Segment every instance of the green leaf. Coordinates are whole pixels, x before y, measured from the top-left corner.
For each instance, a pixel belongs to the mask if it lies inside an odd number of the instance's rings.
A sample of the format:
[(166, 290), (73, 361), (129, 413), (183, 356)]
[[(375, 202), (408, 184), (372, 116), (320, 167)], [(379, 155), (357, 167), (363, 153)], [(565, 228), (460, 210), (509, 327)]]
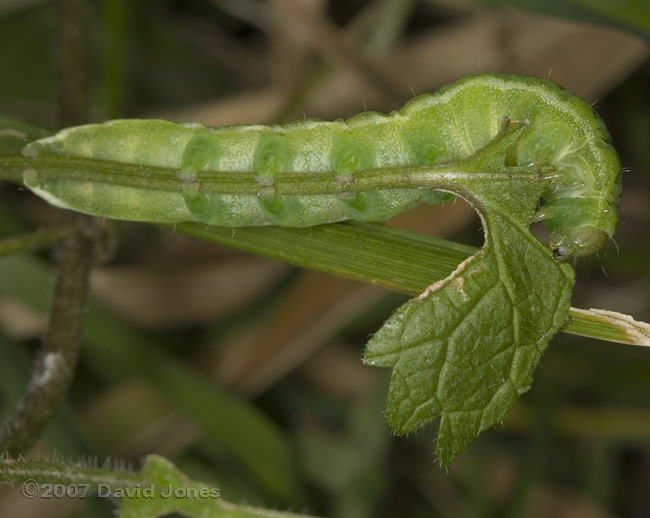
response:
[[(486, 236), (485, 245), (479, 252), (462, 262), (454, 272), (402, 306), (369, 341), (365, 353), (365, 362), (374, 366), (393, 367), (386, 412), (390, 426), (398, 433), (408, 433), (441, 416), (436, 452), (441, 465), (446, 466), (483, 430), (501, 421), (520, 395), (530, 387), (533, 371), (551, 338), (567, 320), (574, 274), (570, 266), (555, 259), (550, 251), (530, 233), (528, 225), (545, 184), (526, 175), (503, 174), (500, 181), (473, 178), (459, 179), (456, 191), (467, 198), (481, 216)], [(468, 166), (478, 171), (506, 170), (505, 164), (493, 163), (494, 147), (508, 146), (519, 130), (510, 122), (500, 137), (477, 153)]]

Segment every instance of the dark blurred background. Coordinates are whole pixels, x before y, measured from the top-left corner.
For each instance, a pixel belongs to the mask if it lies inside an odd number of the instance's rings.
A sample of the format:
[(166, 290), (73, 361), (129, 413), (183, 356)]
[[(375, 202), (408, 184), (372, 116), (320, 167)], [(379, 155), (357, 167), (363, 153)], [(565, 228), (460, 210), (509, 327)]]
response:
[[(137, 467), (142, 456), (154, 452), (167, 456), (191, 477), (217, 485), (226, 500), (342, 518), (389, 517), (520, 517), (589, 518), (650, 516), (650, 350), (559, 333), (544, 356), (531, 391), (523, 396), (503, 425), (484, 433), (445, 472), (434, 463), (435, 424), (407, 437), (392, 437), (382, 413), (390, 372), (361, 365), (363, 344), (404, 297), (384, 290), (285, 265), (145, 225), (108, 222), (118, 244), (113, 260), (94, 272), (91, 308), (78, 373), (67, 401), (36, 450), (42, 458), (57, 452), (71, 459), (118, 457)], [(86, 42), (76, 66), (85, 78), (84, 105), (89, 121), (123, 117), (154, 117), (216, 125), (284, 122), (303, 117), (340, 118), (368, 109), (394, 110), (415, 94), (429, 92), (464, 75), (484, 71), (525, 73), (553, 79), (593, 103), (608, 125), (626, 170), (617, 238), (597, 255), (577, 262), (578, 281), (572, 305), (616, 310), (650, 322), (650, 4), (645, 0), (618, 2), (603, 0), (475, 0), (164, 0), (87, 0), (83, 17)], [(0, 0), (0, 114), (54, 130), (58, 125), (56, 40), (60, 24), (56, 2), (43, 0)], [(52, 278), (52, 253), (15, 255), (0, 261), (0, 414), (6, 419), (24, 390), (43, 328)], [(459, 201), (451, 206), (417, 208), (388, 224), (475, 245), (483, 242), (478, 219)], [(109, 517), (114, 511), (109, 502), (98, 500), (25, 500), (18, 490), (0, 486), (0, 515), (16, 517)], [(0, 186), (0, 235), (4, 237), (60, 220), (62, 213), (9, 184)], [(261, 452), (246, 456), (253, 444)]]

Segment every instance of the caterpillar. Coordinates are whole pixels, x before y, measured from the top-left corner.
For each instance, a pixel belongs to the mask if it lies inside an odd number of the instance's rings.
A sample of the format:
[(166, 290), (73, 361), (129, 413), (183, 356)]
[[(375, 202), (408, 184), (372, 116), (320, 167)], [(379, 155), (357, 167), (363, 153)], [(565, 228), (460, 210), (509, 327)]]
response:
[[(529, 122), (504, 159), (508, 166), (553, 166), (558, 173), (545, 191), (535, 221), (544, 221), (549, 231), (549, 245), (558, 259), (594, 253), (614, 235), (621, 192), (621, 166), (605, 125), (589, 104), (551, 81), (520, 75), (485, 74), (466, 77), (433, 93), (415, 97), (402, 108), (389, 114), (365, 112), (346, 120), (326, 121), (306, 119), (284, 125), (208, 127), (193, 123), (175, 123), (159, 120), (117, 120), (65, 129), (52, 136), (31, 142), (23, 150), (24, 155), (56, 154), (171, 168), (177, 170), (184, 186), (182, 192), (159, 192), (132, 187), (64, 179), (43, 179), (36, 175), (25, 175), (24, 183), (34, 192), (55, 205), (98, 216), (158, 223), (193, 221), (228, 227), (263, 225), (308, 226), (344, 220), (380, 221), (394, 216), (422, 202), (443, 203), (454, 197), (447, 193), (423, 189), (394, 189), (362, 191), (350, 194), (280, 195), (273, 192), (273, 177), (279, 172), (316, 172), (334, 175), (343, 182), (352, 181), (358, 172), (378, 168), (421, 166), (465, 159), (497, 136), (505, 117)], [(261, 188), (258, 195), (201, 193), (200, 179), (202, 172), (254, 172)]]

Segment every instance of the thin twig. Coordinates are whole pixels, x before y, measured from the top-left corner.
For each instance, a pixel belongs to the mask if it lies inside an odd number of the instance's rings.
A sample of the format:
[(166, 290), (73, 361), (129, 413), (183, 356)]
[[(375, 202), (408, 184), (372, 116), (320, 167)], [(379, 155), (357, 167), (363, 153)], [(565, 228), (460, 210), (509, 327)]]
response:
[(10, 456), (14, 457), (28, 450), (41, 435), (64, 397), (71, 382), (77, 361), (86, 306), (90, 269), (93, 262), (93, 240), (83, 232), (75, 232), (63, 240), (58, 251), (59, 255), (58, 273), (51, 310), (48, 330), (25, 396), (19, 403), (16, 411), (0, 434), (0, 445)]
[(41, 228), (34, 231), (11, 237), (0, 240), (0, 257), (14, 253), (30, 250), (36, 250), (49, 247), (57, 243), (71, 234), (77, 227), (73, 224), (69, 224), (48, 228)]

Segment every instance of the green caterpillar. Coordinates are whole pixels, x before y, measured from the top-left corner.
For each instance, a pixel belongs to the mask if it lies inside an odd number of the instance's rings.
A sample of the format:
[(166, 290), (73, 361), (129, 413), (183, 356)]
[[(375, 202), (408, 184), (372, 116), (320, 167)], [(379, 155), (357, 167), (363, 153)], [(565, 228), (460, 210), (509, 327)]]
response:
[[(303, 120), (280, 126), (238, 126), (211, 128), (191, 123), (177, 124), (159, 120), (120, 120), (65, 129), (51, 137), (32, 142), (23, 151), (24, 155), (57, 154), (178, 169), (184, 192), (160, 192), (117, 185), (65, 180), (39, 179), (37, 175), (25, 175), (25, 183), (32, 191), (59, 207), (111, 218), (164, 223), (191, 221), (230, 227), (259, 225), (308, 226), (343, 220), (376, 221), (390, 218), (422, 202), (443, 203), (451, 198), (450, 194), (421, 189), (395, 189), (364, 191), (347, 196), (332, 194), (310, 195), (277, 195), (273, 190), (274, 175), (279, 172), (316, 172), (334, 175), (343, 182), (352, 181), (357, 172), (378, 168), (420, 166), (464, 159), (493, 139), (500, 131), (504, 117), (530, 122), (505, 159), (509, 166), (554, 166), (558, 174), (547, 189), (535, 220), (544, 221), (550, 233), (549, 245), (558, 258), (592, 254), (610, 239), (615, 231), (621, 188), (621, 166), (603, 122), (586, 102), (551, 81), (516, 75), (481, 74), (464, 78), (433, 93), (414, 98), (401, 109), (386, 115), (368, 111), (345, 121)], [(205, 194), (200, 191), (201, 172), (254, 172), (260, 185), (260, 194)]]

